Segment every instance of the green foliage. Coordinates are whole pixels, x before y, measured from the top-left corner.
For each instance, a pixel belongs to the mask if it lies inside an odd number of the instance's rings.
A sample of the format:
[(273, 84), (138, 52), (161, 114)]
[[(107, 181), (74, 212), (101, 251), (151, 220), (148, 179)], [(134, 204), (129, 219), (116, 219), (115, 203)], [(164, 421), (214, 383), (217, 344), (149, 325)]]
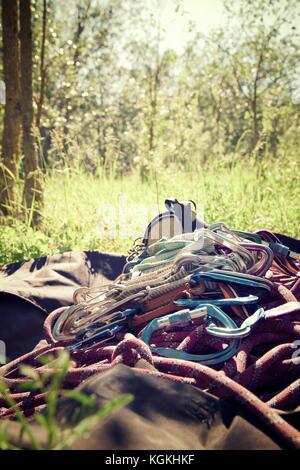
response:
[[(96, 175), (100, 166), (106, 174), (125, 176), (138, 169), (144, 182), (154, 168), (176, 163), (178, 169), (184, 169), (195, 155), (204, 164), (235, 154), (246, 160), (254, 152), (259, 159), (268, 154), (275, 158), (283, 158), (287, 148), (293, 152), (299, 145), (299, 73), (300, 61), (299, 38), (299, 2), (295, 0), (224, 0), (224, 26), (205, 35), (199, 34), (194, 26), (190, 27), (190, 39), (182, 53), (163, 49), (164, 31), (159, 19), (160, 2), (149, 0), (111, 0), (103, 2), (99, 0), (72, 0), (64, 3), (47, 0), (47, 16), (45, 70), (45, 95), (38, 142), (43, 170), (79, 167), (85, 171)], [(38, 102), (40, 87), (40, 58), (42, 31), (43, 2), (33, 0), (34, 70), (34, 103)], [(183, 15), (182, 4), (178, 1), (173, 3), (178, 15)]]
[[(35, 450), (60, 450), (69, 448), (78, 437), (87, 437), (95, 426), (104, 418), (132, 401), (132, 395), (124, 395), (110, 402), (98, 409), (93, 397), (85, 394), (79, 390), (63, 390), (63, 381), (71, 365), (68, 352), (61, 352), (57, 357), (41, 356), (40, 363), (48, 369), (41, 374), (30, 366), (24, 365), (20, 367), (21, 374), (28, 379), (19, 388), (19, 392), (41, 390), (46, 394), (46, 409), (33, 415), (31, 419), (26, 418), (9, 395), (9, 391), (4, 381), (0, 381), (0, 399), (15, 410), (16, 418), (20, 426), (19, 436), (11, 437), (9, 423), (4, 421), (0, 425), (0, 450), (12, 449), (16, 450), (24, 448)], [(58, 400), (61, 396), (72, 399), (76, 405), (71, 420), (68, 424), (60, 419), (58, 413)], [(36, 423), (41, 427), (37, 433)]]
[[(144, 182), (154, 168), (174, 163), (182, 170), (196, 154), (202, 164), (211, 164), (215, 161), (234, 154), (245, 160), (254, 152), (259, 159), (269, 155), (275, 158), (284, 158), (287, 149), (293, 153), (299, 146), (299, 69), (300, 65), (299, 36), (299, 2), (295, 0), (224, 0), (224, 26), (205, 35), (200, 35), (192, 25), (189, 40), (182, 53), (163, 49), (164, 30), (159, 19), (160, 3), (149, 0), (109, 1), (92, 0), (61, 2), (47, 1), (47, 26), (45, 68), (46, 72), (44, 105), (38, 139), (41, 164), (44, 170), (75, 167), (96, 175), (100, 166), (107, 175), (125, 176), (138, 169)], [(40, 56), (42, 33), (43, 2), (33, 0), (34, 66), (34, 91), (36, 104), (40, 89)], [(178, 15), (183, 15), (182, 4), (178, 1), (173, 3)]]
[[(101, 165), (106, 174), (127, 175), (138, 169), (144, 181), (153, 167), (175, 163), (183, 169), (194, 155), (204, 164), (238, 153), (245, 160), (254, 152), (261, 159), (267, 154), (280, 159), (288, 147), (294, 149), (299, 145), (299, 73), (300, 61), (299, 38), (299, 2), (295, 0), (224, 0), (224, 26), (205, 35), (200, 35), (194, 27), (190, 27), (190, 40), (182, 53), (163, 49), (164, 31), (159, 19), (160, 2), (149, 0), (70, 1), (65, 3), (48, 0), (47, 18), (45, 98), (40, 130), (40, 145), (43, 169), (79, 166), (87, 172), (96, 173)], [(40, 87), (39, 69), (43, 2), (34, 1), (34, 84), (36, 100)], [(179, 0), (173, 4), (177, 15), (181, 15), (181, 4)]]

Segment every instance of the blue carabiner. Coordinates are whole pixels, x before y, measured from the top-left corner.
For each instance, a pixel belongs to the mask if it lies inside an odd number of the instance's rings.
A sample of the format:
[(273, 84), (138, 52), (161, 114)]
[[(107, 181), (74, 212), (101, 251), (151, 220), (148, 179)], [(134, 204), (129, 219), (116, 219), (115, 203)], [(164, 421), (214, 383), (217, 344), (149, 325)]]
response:
[(212, 365), (227, 361), (236, 354), (240, 346), (240, 341), (237, 339), (233, 339), (225, 350), (203, 355), (192, 354), (172, 348), (155, 347), (150, 344), (151, 337), (154, 331), (172, 324), (184, 321), (190, 321), (203, 315), (207, 315), (210, 319), (214, 319), (223, 324), (226, 328), (235, 329), (238, 327), (233, 320), (220, 309), (216, 306), (209, 304), (205, 304), (207, 305), (191, 311), (187, 309), (153, 320), (145, 327), (141, 334), (141, 339), (150, 347), (151, 351), (164, 357), (174, 358), (191, 361), (198, 362), (205, 365)]
[(251, 332), (253, 326), (260, 320), (265, 318), (265, 312), (263, 308), (260, 308), (243, 322), (240, 327), (236, 328), (228, 328), (220, 327), (213, 325), (208, 325), (206, 328), (207, 333), (213, 336), (225, 339), (241, 339), (247, 337)]
[(226, 306), (245, 305), (257, 303), (259, 299), (254, 295), (248, 295), (250, 296), (224, 299), (213, 299), (205, 300), (201, 299), (197, 300), (193, 299), (179, 299), (174, 302), (175, 305), (180, 306), (187, 308), (198, 308), (207, 304), (219, 306), (221, 307)]

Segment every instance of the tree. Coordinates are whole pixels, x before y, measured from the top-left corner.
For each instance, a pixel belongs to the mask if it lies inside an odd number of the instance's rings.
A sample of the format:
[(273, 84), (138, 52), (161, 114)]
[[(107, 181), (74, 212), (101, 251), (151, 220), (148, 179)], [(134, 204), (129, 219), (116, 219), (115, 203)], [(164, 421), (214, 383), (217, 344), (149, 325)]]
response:
[(47, 17), (47, 0), (43, 0), (42, 28), (41, 42), (40, 61), (40, 85), (39, 94), (37, 102), (36, 123), (36, 128), (40, 128), (41, 119), (43, 107), (46, 80), (46, 76), (47, 68), (45, 64), (45, 51), (46, 39)]
[(17, 205), (17, 161), (19, 154), (20, 130), (21, 119), (20, 100), (19, 57), (18, 26), (18, 0), (2, 0), (2, 20), (3, 42), (3, 58), (4, 80), (6, 90), (5, 94), (6, 96), (2, 145), (2, 153), (0, 173), (0, 207), (4, 215), (15, 215), (18, 209)]
[(37, 223), (40, 217), (40, 209), (42, 202), (42, 191), (41, 176), (39, 166), (38, 158), (35, 146), (33, 130), (34, 114), (33, 115), (32, 80), (32, 41), (31, 18), (31, 4), (30, 0), (20, 0), (20, 21), (21, 65), (21, 104), (22, 116), (23, 138), (24, 170), (24, 182), (23, 201), (26, 209), (32, 211), (32, 218), (33, 224)]
[[(231, 82), (231, 87), (244, 105), (250, 120), (251, 141), (250, 150), (254, 150), (259, 142), (263, 129), (263, 118), (266, 101), (273, 101), (274, 108), (282, 103), (283, 94), (287, 89), (289, 94), (292, 83), (294, 79), (299, 61), (298, 40), (299, 36), (296, 31), (294, 20), (294, 14), (297, 10), (298, 0), (253, 0), (237, 2), (232, 0), (227, 0), (225, 4), (228, 14), (230, 29), (230, 39), (222, 32), (212, 38), (218, 46), (223, 64), (227, 65), (229, 73), (225, 79)], [(238, 14), (239, 23), (235, 22)]]

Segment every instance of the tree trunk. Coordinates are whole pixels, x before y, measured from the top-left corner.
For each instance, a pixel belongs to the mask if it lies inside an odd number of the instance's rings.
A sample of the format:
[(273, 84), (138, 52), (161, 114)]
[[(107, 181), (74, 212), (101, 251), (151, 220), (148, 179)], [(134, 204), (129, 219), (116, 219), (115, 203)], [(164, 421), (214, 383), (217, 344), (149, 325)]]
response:
[(158, 94), (159, 87), (160, 71), (160, 67), (159, 63), (158, 63), (154, 72), (154, 76), (150, 78), (150, 106), (149, 129), (149, 135), (148, 139), (149, 145), (149, 152), (152, 153), (155, 147), (155, 131), (157, 114)]
[(16, 215), (18, 210), (17, 201), (17, 159), (19, 154), (20, 130), (21, 119), (20, 104), (19, 53), (18, 28), (18, 0), (2, 0), (2, 19), (3, 41), (3, 63), (6, 101), (5, 104), (1, 164), (0, 169), (0, 207), (3, 214), (8, 215)]
[(46, 78), (45, 54), (46, 35), (47, 17), (47, 0), (43, 0), (43, 9), (42, 30), (42, 34), (40, 58), (40, 85), (39, 96), (37, 104), (36, 121), (36, 127), (40, 130), (40, 125), (43, 107), (45, 90)]
[(254, 151), (256, 147), (259, 140), (259, 127), (258, 123), (257, 106), (257, 99), (256, 94), (252, 102), (252, 122), (253, 128), (252, 149), (250, 150)]
[(24, 171), (25, 175), (23, 201), (25, 208), (32, 216), (32, 222), (35, 226), (40, 219), (40, 210), (42, 202), (42, 196), (41, 173), (39, 167), (37, 152), (35, 146), (33, 131), (33, 109), (32, 86), (32, 42), (31, 19), (31, 4), (30, 0), (20, 0), (20, 31), (21, 53), (21, 104), (22, 114), (23, 136)]

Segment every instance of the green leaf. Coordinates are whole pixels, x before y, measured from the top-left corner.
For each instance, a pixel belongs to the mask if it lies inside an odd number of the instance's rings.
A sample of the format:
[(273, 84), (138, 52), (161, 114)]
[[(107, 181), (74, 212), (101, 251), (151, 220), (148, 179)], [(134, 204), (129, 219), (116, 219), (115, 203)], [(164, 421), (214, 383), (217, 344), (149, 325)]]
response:
[(71, 398), (86, 406), (91, 407), (95, 405), (95, 399), (88, 395), (78, 390), (71, 390), (73, 391), (68, 391), (64, 393), (64, 396), (70, 398)]
[(40, 380), (39, 379), (39, 375), (37, 371), (33, 368), (31, 366), (25, 365), (21, 365), (19, 369), (22, 375), (29, 377), (36, 381)]
[(36, 421), (36, 422), (42, 426), (47, 429), (48, 427), (48, 422), (46, 416), (40, 413), (37, 413), (34, 417)]

